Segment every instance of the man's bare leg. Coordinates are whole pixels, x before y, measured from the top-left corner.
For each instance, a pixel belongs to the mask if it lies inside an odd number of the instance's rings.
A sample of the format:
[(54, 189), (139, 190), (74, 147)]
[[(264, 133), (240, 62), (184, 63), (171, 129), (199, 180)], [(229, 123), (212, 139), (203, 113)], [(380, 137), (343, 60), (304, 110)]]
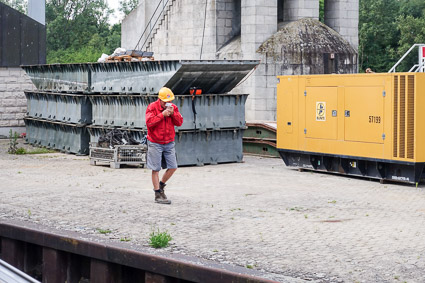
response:
[(159, 171), (153, 171), (152, 169), (152, 181), (154, 188), (154, 190), (159, 190)]
[[(162, 177), (161, 181), (162, 183), (166, 183), (175, 172), (178, 169), (176, 168), (172, 169), (167, 169), (166, 171)], [(159, 180), (158, 182), (158, 189), (159, 187)]]

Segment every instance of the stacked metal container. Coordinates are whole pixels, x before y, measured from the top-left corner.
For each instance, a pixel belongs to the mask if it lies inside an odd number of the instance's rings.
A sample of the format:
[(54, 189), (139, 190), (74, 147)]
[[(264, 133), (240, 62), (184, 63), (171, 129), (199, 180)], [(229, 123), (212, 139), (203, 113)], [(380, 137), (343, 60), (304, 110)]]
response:
[(27, 100), (27, 114), (24, 119), (27, 127), (26, 133), (27, 141), (31, 144), (59, 150), (66, 152), (84, 155), (88, 154), (88, 150), (89, 134), (86, 128), (87, 124), (91, 123), (92, 110), (90, 101), (87, 96), (80, 94), (76, 94), (52, 92), (44, 92), (39, 89), (36, 91), (26, 91), (25, 93)]
[[(90, 104), (90, 116), (73, 117), (69, 122), (79, 120), (79, 124), (90, 133), (90, 141), (97, 141), (100, 135), (112, 128), (130, 131), (134, 138), (141, 141), (146, 133), (145, 115), (148, 105), (156, 100), (159, 89), (164, 86), (169, 87), (176, 94), (173, 103), (177, 105), (184, 119), (183, 126), (176, 128), (176, 152), (179, 165), (200, 165), (242, 161), (242, 138), (245, 127), (245, 105), (247, 94), (228, 94), (258, 63), (258, 61), (185, 61), (152, 61), (59, 65), (25, 66), (24, 68), (40, 92), (36, 94), (28, 93), (29, 116), (36, 118), (54, 117), (63, 119), (62, 112), (47, 111), (49, 107), (45, 102), (42, 117), (38, 117), (40, 111), (37, 105), (38, 100), (31, 98), (42, 93), (48, 94), (53, 97), (84, 97)], [(27, 119), (28, 140), (31, 144), (40, 141), (39, 134), (32, 129), (31, 119)], [(189, 92), (192, 86), (202, 90), (202, 95), (191, 96)], [(54, 140), (57, 147), (57, 138), (50, 132), (45, 140)], [(57, 109), (64, 109), (61, 105), (63, 99), (55, 100)], [(67, 149), (70, 145), (60, 143)], [(58, 120), (62, 123), (67, 123), (67, 121)], [(197, 115), (193, 110), (194, 105)]]

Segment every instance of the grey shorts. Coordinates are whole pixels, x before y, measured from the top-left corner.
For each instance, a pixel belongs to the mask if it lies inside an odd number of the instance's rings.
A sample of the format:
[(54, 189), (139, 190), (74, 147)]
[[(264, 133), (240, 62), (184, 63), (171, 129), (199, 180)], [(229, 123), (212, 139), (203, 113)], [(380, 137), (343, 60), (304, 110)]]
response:
[(175, 150), (175, 143), (171, 142), (166, 144), (162, 144), (154, 143), (148, 140), (147, 163), (147, 167), (155, 171), (160, 171), (162, 164), (162, 168), (173, 169), (177, 168), (177, 164)]

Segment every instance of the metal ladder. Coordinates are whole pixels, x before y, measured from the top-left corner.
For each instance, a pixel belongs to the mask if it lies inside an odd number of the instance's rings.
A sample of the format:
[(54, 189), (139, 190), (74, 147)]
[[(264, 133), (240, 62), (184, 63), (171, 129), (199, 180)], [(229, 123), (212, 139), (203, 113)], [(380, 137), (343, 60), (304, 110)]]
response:
[[(147, 42), (151, 43), (153, 35), (156, 34), (157, 30), (160, 28), (155, 26), (162, 15), (164, 15), (161, 20), (161, 24), (164, 20), (164, 16), (169, 12), (171, 5), (174, 1), (175, 0), (160, 0), (148, 23), (145, 28), (136, 45), (134, 49), (137, 50), (143, 50)], [(146, 35), (146, 37), (141, 47), (140, 48), (140, 44), (142, 40), (145, 35)], [(161, 10), (157, 13), (159, 8), (161, 7), (162, 6)], [(170, 5), (167, 4), (170, 2)], [(163, 12), (166, 10), (166, 13)]]
[(407, 72), (425, 72), (425, 44), (414, 44), (390, 70), (387, 73), (396, 72), (396, 68), (410, 53), (414, 48), (418, 47), (418, 64), (416, 64)]

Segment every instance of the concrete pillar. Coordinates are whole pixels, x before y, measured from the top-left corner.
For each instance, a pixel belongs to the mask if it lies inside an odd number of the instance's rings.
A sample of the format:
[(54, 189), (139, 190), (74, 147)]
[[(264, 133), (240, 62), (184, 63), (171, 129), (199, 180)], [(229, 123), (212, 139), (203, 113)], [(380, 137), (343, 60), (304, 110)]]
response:
[(45, 25), (45, 0), (29, 0), (28, 3), (28, 16), (32, 18), (43, 25)]
[[(243, 58), (247, 60), (256, 59), (263, 59), (260, 54), (256, 52), (261, 44), (277, 32), (278, 18), (277, 20), (278, 13), (277, 8), (278, 4), (276, 0), (265, 0), (261, 1), (247, 0), (241, 0), (241, 46)], [(275, 83), (268, 79), (266, 72), (267, 67), (265, 61), (262, 61), (253, 75), (243, 83), (243, 87), (234, 90), (234, 93), (242, 92), (250, 94), (246, 104), (246, 120), (273, 120), (273, 110), (267, 105), (275, 105), (275, 96), (274, 91), (265, 90), (269, 84), (274, 84), (275, 89)]]
[(308, 18), (319, 19), (319, 0), (284, 0), (283, 6), (284, 12), (284, 22), (289, 22), (298, 20), (304, 18)]
[(241, 42), (243, 55), (244, 59), (252, 59), (257, 58), (256, 51), (261, 44), (277, 31), (277, 0), (271, 0), (257, 1), (249, 0), (241, 0)]
[(325, 24), (335, 30), (357, 50), (359, 42), (358, 35), (359, 11), (359, 0), (325, 0), (325, 15), (324, 13)]

